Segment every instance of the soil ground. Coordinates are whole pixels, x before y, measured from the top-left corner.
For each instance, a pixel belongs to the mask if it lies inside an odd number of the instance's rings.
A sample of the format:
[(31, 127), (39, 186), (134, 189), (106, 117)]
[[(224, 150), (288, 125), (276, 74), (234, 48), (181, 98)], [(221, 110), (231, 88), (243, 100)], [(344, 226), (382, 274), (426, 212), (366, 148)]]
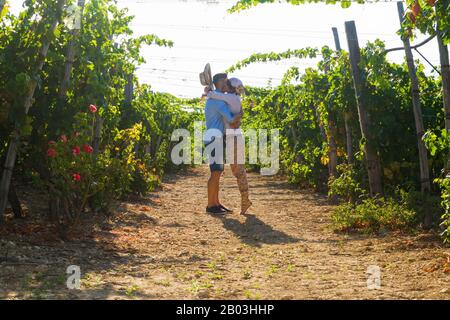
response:
[[(141, 199), (120, 203), (115, 213), (105, 221), (97, 222), (88, 219), (79, 226), (84, 232), (71, 231), (67, 241), (59, 240), (54, 231), (40, 222), (29, 219), (11, 222), (0, 228), (0, 299), (265, 299), (450, 299), (450, 249), (442, 245), (438, 236), (431, 233), (403, 234), (391, 233), (381, 236), (334, 233), (330, 227), (330, 213), (333, 207), (325, 196), (292, 187), (279, 177), (264, 177), (254, 173), (249, 176), (253, 205), (247, 216), (238, 215), (239, 197), (234, 178), (227, 167), (221, 188), (222, 202), (237, 211), (224, 217), (215, 217), (205, 213), (205, 185), (208, 173), (207, 167), (199, 167), (180, 174), (167, 176), (161, 190)], [(81, 266), (81, 290), (66, 289), (66, 270), (69, 265)], [(20, 193), (30, 210), (30, 217), (38, 211), (45, 212), (46, 202), (23, 189)], [(368, 266), (379, 266), (381, 273), (381, 288), (373, 290), (367, 288)]]

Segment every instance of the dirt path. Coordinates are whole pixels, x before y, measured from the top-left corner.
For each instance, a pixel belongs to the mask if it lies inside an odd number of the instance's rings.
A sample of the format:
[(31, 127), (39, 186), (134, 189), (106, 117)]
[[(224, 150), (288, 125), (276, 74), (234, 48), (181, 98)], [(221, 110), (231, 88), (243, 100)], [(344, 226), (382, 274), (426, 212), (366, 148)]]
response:
[[(247, 217), (236, 213), (220, 218), (205, 214), (205, 184), (208, 168), (200, 167), (180, 176), (169, 176), (161, 191), (139, 202), (123, 204), (111, 220), (93, 228), (87, 235), (64, 243), (50, 243), (40, 240), (30, 244), (29, 238), (14, 238), (4, 241), (12, 258), (0, 264), (0, 298), (33, 298), (164, 299), (168, 298), (183, 299), (209, 298), (226, 299), (382, 299), (393, 298), (397, 299), (450, 298), (449, 249), (442, 247), (439, 239), (432, 235), (407, 236), (390, 234), (383, 237), (334, 234), (329, 227), (330, 206), (325, 197), (293, 188), (278, 178), (249, 175), (254, 206)], [(223, 203), (237, 209), (239, 196), (231, 172), (227, 169), (222, 187)], [(81, 266), (82, 290), (65, 290), (65, 269), (72, 264)], [(381, 268), (381, 289), (372, 291), (367, 288), (367, 268), (373, 264)]]

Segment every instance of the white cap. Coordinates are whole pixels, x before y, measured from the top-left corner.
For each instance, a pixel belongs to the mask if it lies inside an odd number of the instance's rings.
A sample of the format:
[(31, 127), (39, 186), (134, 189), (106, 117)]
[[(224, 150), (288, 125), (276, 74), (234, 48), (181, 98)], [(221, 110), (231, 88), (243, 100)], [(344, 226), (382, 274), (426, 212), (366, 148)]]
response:
[(230, 78), (229, 80), (232, 87), (237, 88), (241, 87), (242, 85), (243, 87), (243, 83), (240, 79), (236, 78)]

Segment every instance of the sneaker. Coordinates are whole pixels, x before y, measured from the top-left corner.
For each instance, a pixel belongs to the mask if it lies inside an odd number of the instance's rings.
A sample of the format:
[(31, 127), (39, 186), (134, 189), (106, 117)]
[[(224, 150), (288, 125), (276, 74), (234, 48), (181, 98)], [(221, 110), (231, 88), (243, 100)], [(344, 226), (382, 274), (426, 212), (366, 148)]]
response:
[(222, 205), (219, 205), (219, 207), (227, 212), (233, 212), (233, 210), (227, 208)]
[(219, 215), (223, 215), (227, 213), (227, 211), (226, 211), (219, 206), (215, 206), (213, 207), (208, 207), (206, 208), (206, 212), (209, 213)]

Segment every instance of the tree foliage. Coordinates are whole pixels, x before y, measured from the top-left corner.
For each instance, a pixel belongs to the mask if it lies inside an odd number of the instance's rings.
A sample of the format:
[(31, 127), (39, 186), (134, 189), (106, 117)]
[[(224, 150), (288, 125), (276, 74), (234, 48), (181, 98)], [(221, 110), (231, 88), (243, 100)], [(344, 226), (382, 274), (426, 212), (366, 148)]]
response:
[[(78, 1), (66, 0), (64, 12), (58, 12), (56, 1), (38, 0), (26, 0), (22, 11), (17, 17), (3, 10), (0, 27), (0, 155), (5, 155), (12, 131), (19, 125), (21, 140), (15, 173), (15, 177), (44, 186), (49, 193), (53, 220), (64, 224), (77, 219), (88, 205), (95, 211), (107, 211), (113, 200), (131, 193), (142, 194), (155, 187), (159, 182), (165, 170), (172, 168), (168, 156), (170, 145), (170, 132), (175, 128), (189, 126), (199, 113), (195, 109), (198, 102), (181, 100), (171, 95), (154, 92), (149, 85), (141, 85), (133, 75), (139, 65), (146, 62), (139, 51), (146, 45), (173, 46), (172, 41), (160, 38), (153, 34), (134, 37), (130, 26), (133, 20), (126, 9), (119, 9), (113, 0), (91, 0), (86, 2), (82, 14), (80, 30), (76, 36), (65, 22), (69, 6), (76, 5)], [(70, 82), (65, 96), (58, 95), (68, 61), (66, 55), (69, 44), (75, 47), (75, 59), (71, 61)], [(42, 71), (36, 73), (35, 66), (39, 58), (39, 47), (43, 38), (51, 42)], [(33, 98), (33, 104), (28, 115), (23, 108), (23, 101), (31, 81), (37, 81), (38, 86)], [(132, 101), (126, 101), (125, 88), (132, 85), (136, 88)], [(53, 32), (49, 32), (50, 26), (56, 19), (61, 22)], [(93, 147), (92, 152), (78, 154), (78, 150), (89, 149)], [(89, 105), (96, 113), (90, 116)], [(185, 105), (194, 106), (189, 111)], [(96, 142), (99, 150), (94, 152)]]
[(318, 54), (318, 50), (314, 48), (303, 48), (305, 49), (288, 50), (284, 52), (278, 53), (274, 52), (266, 53), (257, 53), (253, 54), (249, 57), (243, 60), (238, 62), (232, 66), (227, 69), (227, 72), (232, 72), (236, 70), (242, 69), (250, 64), (257, 62), (268, 62), (279, 61), (284, 59), (297, 58), (301, 59), (308, 58), (315, 58)]
[[(329, 190), (330, 194), (340, 195), (345, 189), (345, 200), (357, 201), (357, 195), (365, 195), (368, 188), (367, 173), (365, 168), (363, 146), (365, 142), (361, 136), (348, 54), (342, 51), (337, 53), (326, 46), (318, 50), (314, 50), (320, 58), (316, 67), (306, 69), (302, 71), (295, 67), (288, 69), (280, 85), (272, 89), (250, 89), (244, 101), (245, 111), (244, 125), (248, 127), (265, 128), (279, 128), (281, 135), (281, 167), (288, 176), (291, 182), (296, 184), (312, 186), (320, 190)], [(420, 189), (419, 164), (417, 144), (410, 92), (410, 82), (406, 63), (400, 64), (387, 61), (384, 45), (380, 40), (366, 45), (361, 51), (362, 57), (361, 65), (367, 76), (365, 80), (368, 88), (368, 111), (373, 123), (374, 146), (381, 158), (385, 192), (388, 197), (397, 197), (400, 189), (410, 192)], [(423, 65), (418, 62), (418, 75), (422, 90), (421, 100), (426, 128), (443, 128), (443, 113), (439, 98), (441, 94), (439, 80), (426, 76)], [(340, 168), (338, 176), (330, 180), (327, 166), (329, 162), (329, 134), (334, 136), (337, 146), (338, 161)], [(257, 57), (264, 57), (264, 61), (277, 60), (288, 56), (271, 53), (252, 55), (244, 65), (260, 61)], [(440, 156), (432, 153), (431, 166), (434, 178), (439, 176), (442, 165)], [(353, 154), (348, 154), (346, 129), (350, 130)], [(346, 165), (350, 156), (356, 160), (351, 166)], [(336, 127), (335, 131), (328, 125), (330, 120), (334, 122)], [(348, 177), (353, 177), (354, 181), (348, 185)], [(356, 188), (350, 191), (352, 184)]]

